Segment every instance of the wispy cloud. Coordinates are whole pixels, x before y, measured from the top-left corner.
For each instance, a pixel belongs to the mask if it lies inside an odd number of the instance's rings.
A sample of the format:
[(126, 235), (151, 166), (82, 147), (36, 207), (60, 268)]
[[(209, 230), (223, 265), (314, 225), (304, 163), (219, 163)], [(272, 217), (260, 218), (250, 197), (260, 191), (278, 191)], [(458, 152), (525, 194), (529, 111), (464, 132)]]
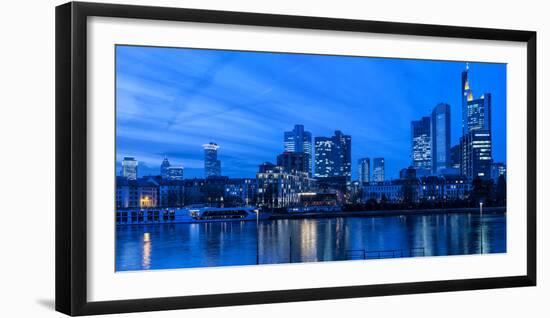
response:
[[(219, 155), (222, 162), (222, 170), (230, 176), (253, 175), (259, 163), (273, 160), (283, 149), (283, 132), (300, 123), (315, 136), (329, 135), (338, 129), (352, 136), (354, 169), (356, 160), (361, 157), (385, 156), (388, 174), (395, 177), (399, 169), (409, 164), (409, 147), (410, 121), (429, 114), (437, 102), (443, 101), (451, 104), (454, 141), (460, 125), (460, 73), (464, 63), (288, 54), (119, 46), (117, 50), (117, 156), (134, 155), (143, 163), (146, 170), (157, 171), (163, 155), (168, 155), (173, 162), (184, 165), (188, 176), (202, 176), (202, 144), (213, 141), (220, 145)], [(480, 81), (479, 90), (494, 92), (493, 125), (497, 131), (495, 141), (497, 157), (505, 158), (505, 111), (505, 66), (493, 64), (474, 64), (472, 70), (481, 73), (484, 80), (494, 74), (491, 81)]]

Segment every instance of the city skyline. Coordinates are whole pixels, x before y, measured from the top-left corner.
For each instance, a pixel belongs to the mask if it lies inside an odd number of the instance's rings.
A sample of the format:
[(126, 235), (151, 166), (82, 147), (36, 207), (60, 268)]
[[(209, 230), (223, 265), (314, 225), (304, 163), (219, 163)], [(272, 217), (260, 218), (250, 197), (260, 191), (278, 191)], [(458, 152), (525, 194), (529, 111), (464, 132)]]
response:
[[(124, 156), (133, 156), (139, 160), (139, 176), (159, 174), (159, 167), (165, 155), (185, 168), (185, 178), (204, 177), (204, 155), (201, 145), (212, 141), (219, 144), (222, 175), (233, 177), (253, 177), (262, 161), (274, 162), (277, 155), (284, 152), (284, 133), (292, 131), (298, 123), (314, 138), (332, 136), (337, 129), (352, 137), (351, 174), (353, 179), (357, 178), (357, 161), (364, 157), (384, 157), (386, 179), (398, 178), (400, 169), (410, 166), (410, 122), (429, 114), (438, 103), (450, 104), (451, 120), (451, 147), (456, 145), (462, 134), (460, 76), (466, 64), (462, 62), (451, 62), (329, 56), (181, 49), (152, 48), (117, 46), (117, 167)], [(493, 161), (506, 163), (505, 149), (505, 65), (496, 64), (470, 63), (470, 80), (476, 97), (488, 92), (492, 93)], [(228, 77), (239, 79), (237, 84), (228, 82)], [(362, 77), (356, 68), (368, 70)], [(287, 77), (289, 72), (303, 81)], [(246, 96), (244, 101), (239, 100), (235, 95)], [(275, 68), (272, 64), (282, 63), (283, 67)], [(363, 90), (359, 93), (355, 88), (362, 86)], [(381, 103), (386, 107), (375, 107)]]

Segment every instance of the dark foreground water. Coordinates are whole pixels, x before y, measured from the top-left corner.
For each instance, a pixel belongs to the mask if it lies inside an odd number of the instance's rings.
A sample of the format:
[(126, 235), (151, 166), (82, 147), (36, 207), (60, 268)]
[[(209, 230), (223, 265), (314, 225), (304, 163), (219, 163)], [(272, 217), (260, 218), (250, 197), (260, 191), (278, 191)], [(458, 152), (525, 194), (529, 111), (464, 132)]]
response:
[(433, 256), (506, 252), (506, 214), (484, 214), (481, 222), (478, 214), (444, 214), (382, 217), (360, 217), (263, 221), (257, 229), (255, 222), (224, 222), (193, 224), (169, 224), (116, 226), (116, 271), (152, 269), (164, 269), (215, 266), (303, 262), (401, 257)]

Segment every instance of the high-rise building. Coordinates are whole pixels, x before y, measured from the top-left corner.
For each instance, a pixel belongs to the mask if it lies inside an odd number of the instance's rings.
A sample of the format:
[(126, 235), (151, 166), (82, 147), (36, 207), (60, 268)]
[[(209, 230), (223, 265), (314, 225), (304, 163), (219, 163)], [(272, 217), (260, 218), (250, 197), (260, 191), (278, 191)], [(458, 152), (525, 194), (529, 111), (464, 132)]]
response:
[(468, 133), (461, 138), (461, 151), (462, 155), (461, 168), (461, 174), (472, 179), (478, 177), (485, 179), (491, 178), (492, 160), (492, 154), (491, 133), (487, 130), (475, 130)]
[(431, 118), (427, 116), (417, 121), (411, 121), (411, 153), (412, 165), (414, 168), (431, 170), (432, 168), (431, 122)]
[(492, 99), (490, 93), (483, 94), (480, 98), (476, 99), (475, 100), (473, 91), (471, 87), (469, 76), (469, 65), (467, 64), (465, 69), (462, 73), (462, 136), (472, 131), (482, 129), (491, 131), (491, 103)]
[(472, 93), (470, 90), (470, 95), (466, 102), (466, 108), (465, 110), (467, 114), (467, 131), (470, 132), (476, 130), (483, 129), (491, 131), (491, 104), (492, 96), (489, 92), (483, 95), (477, 99), (473, 99)]
[(333, 170), (335, 165), (334, 156), (333, 152), (336, 152), (334, 142), (332, 138), (328, 137), (315, 137), (315, 178), (321, 178), (328, 177), (334, 174)]
[(311, 177), (312, 167), (312, 136), (310, 132), (304, 130), (304, 126), (297, 124), (292, 131), (288, 131), (284, 133), (284, 152), (294, 152), (303, 153), (306, 161), (306, 171)]
[(462, 126), (463, 134), (461, 140), (461, 173), (469, 178), (473, 178), (480, 177), (486, 179), (491, 178), (492, 152), (491, 110), (491, 94), (487, 93), (476, 99), (471, 88), (469, 76), (469, 67), (467, 63), (466, 69), (462, 73)]
[(463, 136), (469, 132), (480, 129), (491, 130), (491, 94), (488, 93), (483, 95), (479, 98), (475, 100), (469, 77), (469, 65), (467, 64), (465, 69), (462, 73), (462, 126)]
[(307, 173), (308, 171), (307, 167), (308, 161), (308, 155), (302, 152), (285, 152), (277, 156), (277, 165), (283, 168), (286, 173), (291, 174), (296, 174), (299, 172), (303, 172)]
[(460, 151), (461, 149), (460, 144), (459, 144), (450, 148), (450, 168), (456, 169), (460, 169), (461, 155)]
[(506, 179), (506, 164), (500, 162), (498, 163), (494, 163), (492, 164), (491, 177), (496, 183), (498, 179), (501, 175), (504, 176)]
[(351, 136), (342, 134), (338, 129), (332, 137), (315, 137), (315, 178), (332, 177), (345, 177), (347, 181), (351, 181)]
[(183, 180), (183, 176), (184, 170), (183, 166), (171, 166), (166, 169), (166, 177), (163, 179), (174, 180)]
[(432, 173), (436, 175), (440, 174), (449, 167), (450, 159), (450, 141), (451, 137), (450, 116), (450, 106), (444, 103), (440, 103), (433, 109), (431, 119), (431, 138), (432, 144), (431, 148), (432, 152)]
[(466, 68), (461, 74), (461, 81), (462, 103), (462, 136), (466, 134), (469, 130), (468, 129), (468, 114), (467, 109), (468, 99), (473, 99), (473, 93), (470, 87), (469, 78), (469, 65), (470, 64), (466, 63)]
[(122, 161), (122, 165), (121, 174), (123, 177), (129, 180), (135, 180), (137, 179), (138, 161), (133, 157), (124, 157)]
[(204, 169), (205, 177), (210, 177), (221, 176), (221, 162), (217, 158), (217, 154), (219, 147), (216, 143), (211, 142), (203, 145), (204, 153)]
[(383, 182), (385, 179), (385, 167), (384, 158), (378, 157), (380, 158), (373, 158), (373, 181), (376, 182)]
[(160, 168), (160, 172), (162, 179), (167, 179), (168, 175), (167, 174), (167, 170), (170, 166), (170, 162), (168, 160), (166, 156), (165, 156), (161, 164)]
[(342, 131), (337, 130), (334, 135), (336, 143), (335, 142), (338, 156), (335, 161), (337, 162), (337, 176), (344, 176), (350, 182), (352, 174), (351, 153), (351, 136), (342, 134)]
[(370, 158), (362, 158), (358, 160), (358, 177), (360, 184), (370, 182)]

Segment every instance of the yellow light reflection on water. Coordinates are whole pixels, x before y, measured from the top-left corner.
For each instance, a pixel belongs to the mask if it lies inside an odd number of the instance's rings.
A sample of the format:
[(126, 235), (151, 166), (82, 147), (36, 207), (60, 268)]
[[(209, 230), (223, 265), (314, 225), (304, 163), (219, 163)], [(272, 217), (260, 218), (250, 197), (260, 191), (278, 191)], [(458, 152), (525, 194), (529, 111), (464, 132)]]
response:
[(300, 249), (302, 257), (302, 261), (317, 261), (317, 229), (318, 222), (311, 220), (305, 219), (302, 224), (300, 234)]
[(145, 269), (149, 269), (151, 264), (151, 242), (150, 233), (146, 232), (143, 236), (143, 240), (142, 267)]

